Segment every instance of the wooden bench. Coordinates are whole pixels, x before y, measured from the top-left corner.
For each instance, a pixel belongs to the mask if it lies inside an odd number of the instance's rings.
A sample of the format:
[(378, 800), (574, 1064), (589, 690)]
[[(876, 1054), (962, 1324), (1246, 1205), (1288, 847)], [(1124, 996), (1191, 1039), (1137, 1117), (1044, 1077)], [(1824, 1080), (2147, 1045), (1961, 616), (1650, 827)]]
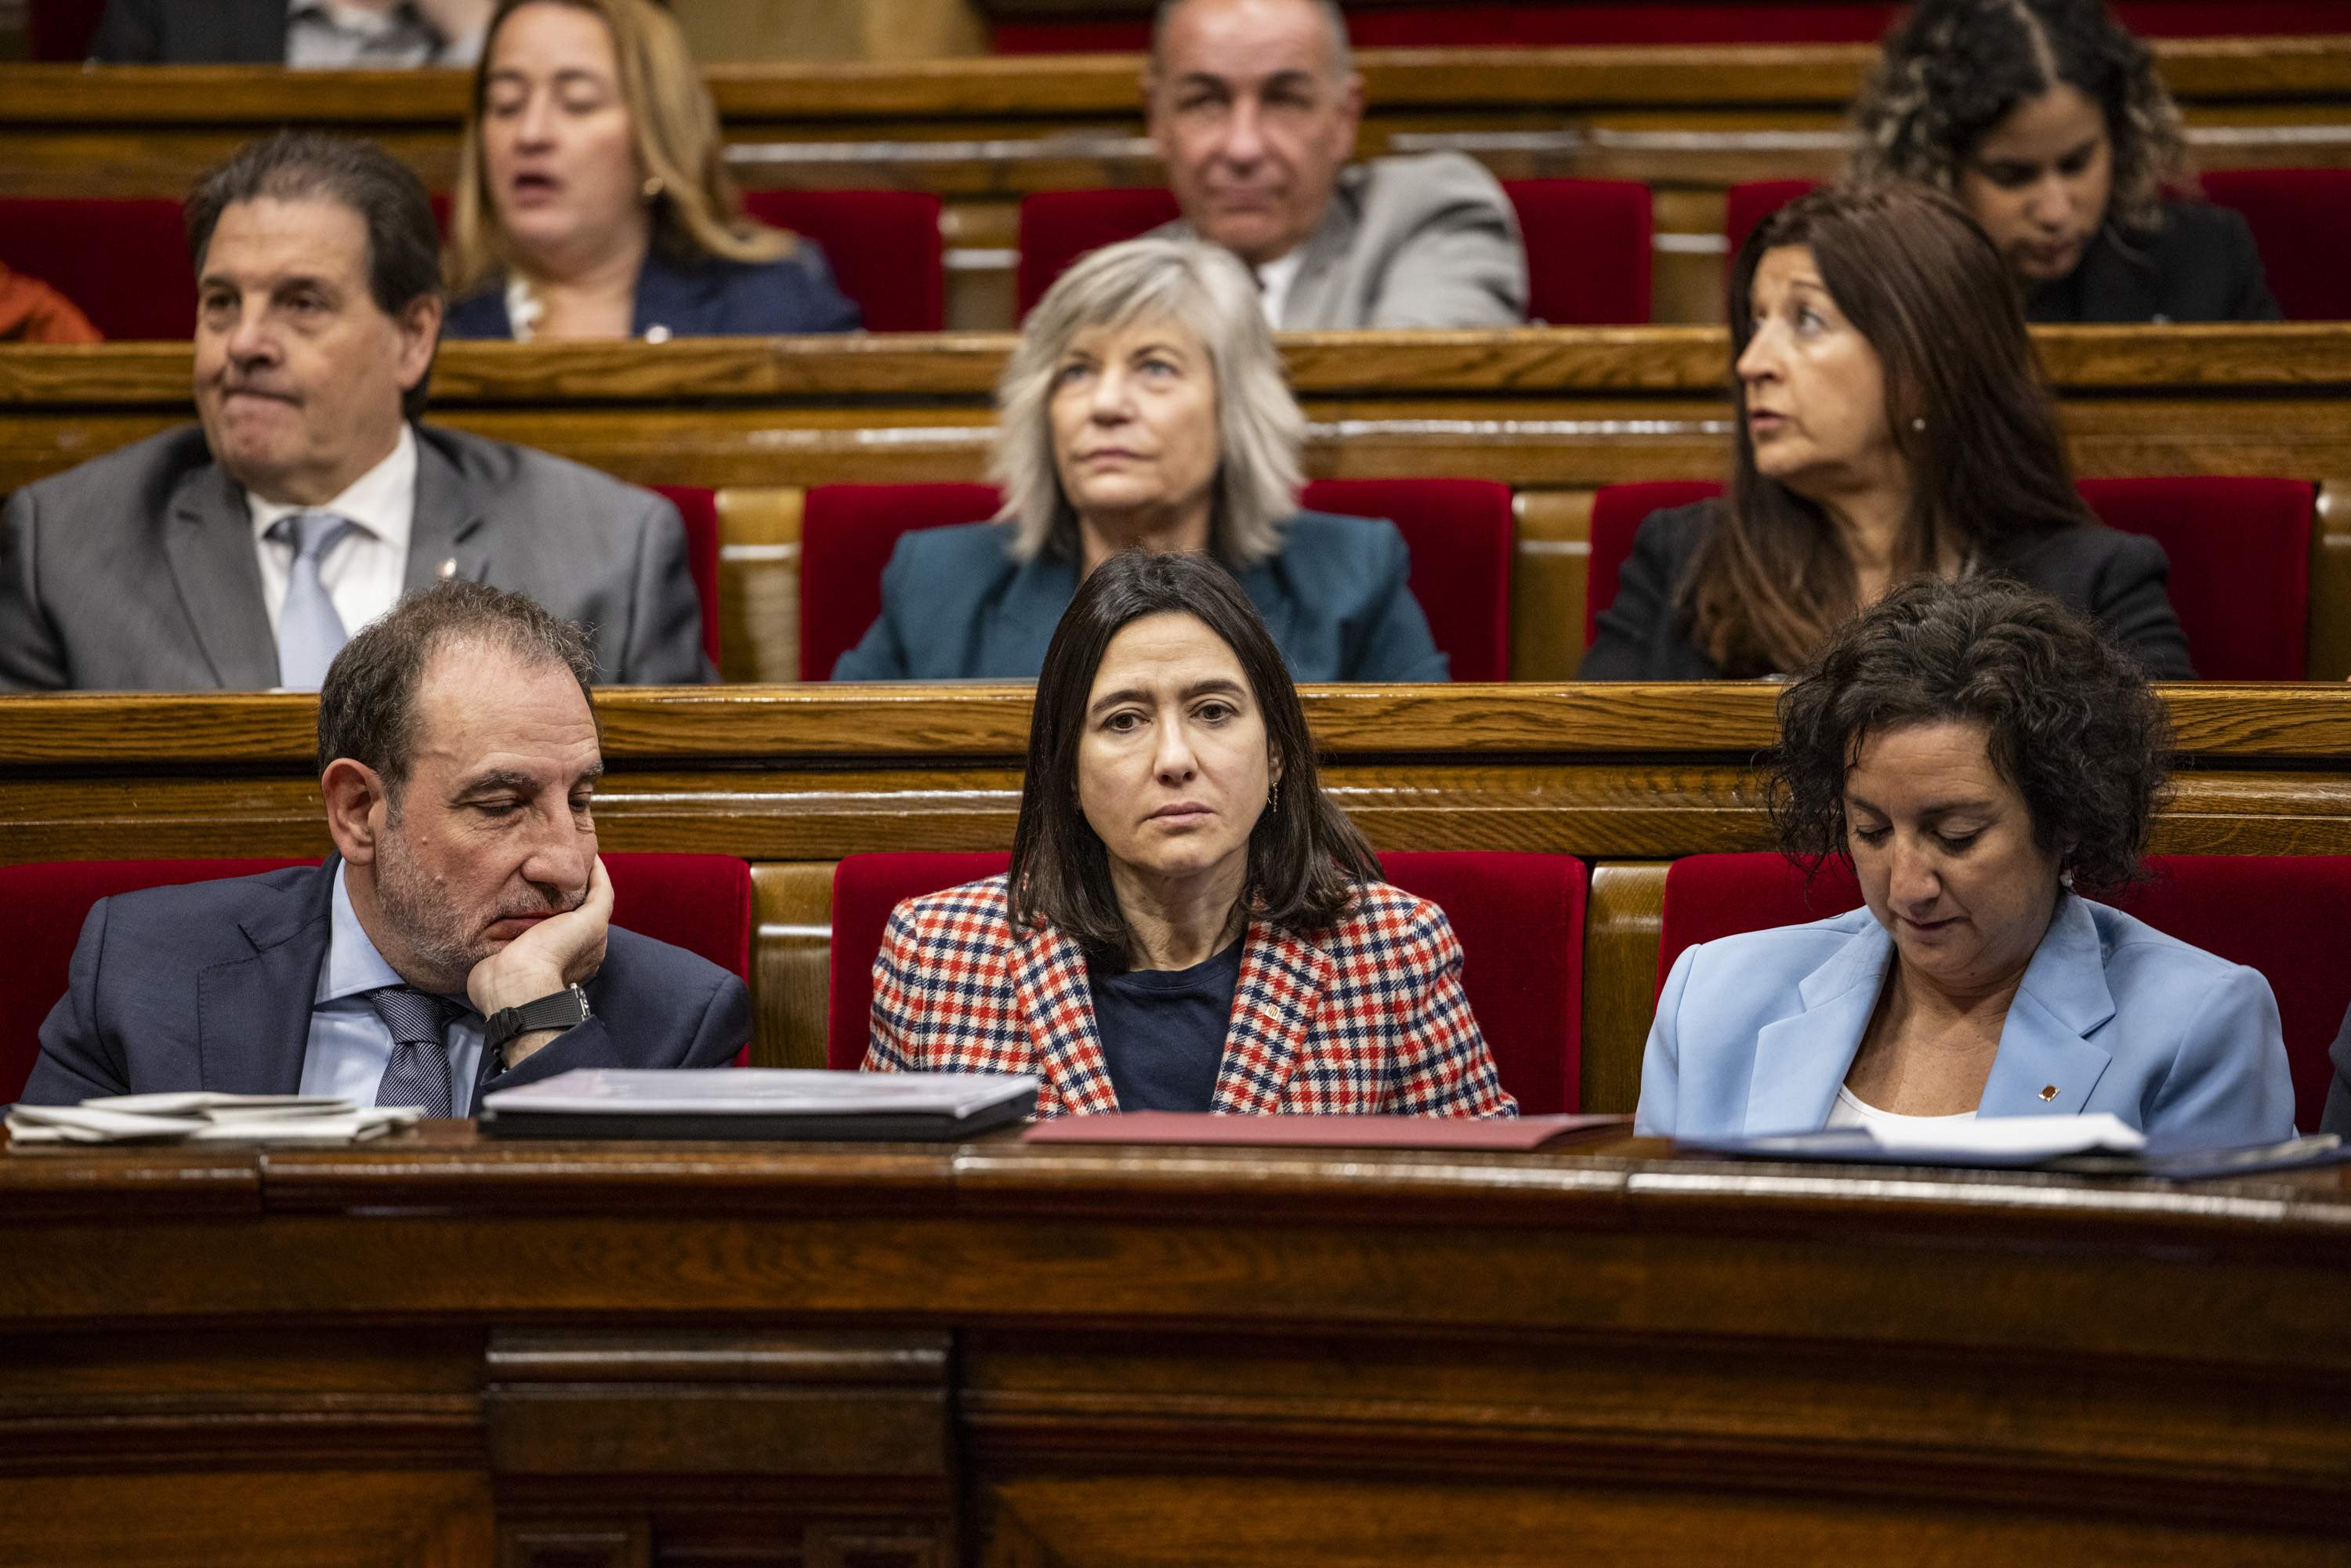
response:
[[(450, 344), (435, 367), (432, 419), (572, 456), (635, 482), (716, 487), (725, 544), (721, 598), (730, 679), (796, 680), (799, 493), (811, 484), (977, 479), (992, 430), (991, 389), (1011, 340), (998, 335), (923, 338), (708, 340), (653, 345)], [(1487, 477), (1519, 491), (1511, 671), (1518, 680), (1571, 679), (1581, 653), (1591, 498), (1596, 486), (1631, 479), (1719, 477), (1727, 464), (1726, 344), (1717, 329), (1644, 327), (1449, 334), (1301, 333), (1283, 340), (1290, 377), (1312, 422), (1308, 466), (1317, 477)], [(2308, 672), (2320, 679), (2351, 676), (2351, 507), (2339, 499), (2351, 477), (2351, 325), (2043, 329), (2038, 334), (2084, 476), (2252, 475), (2314, 480), (2323, 486), (2314, 540)], [(191, 417), (188, 350), (162, 344), (0, 350), (0, 493)]]

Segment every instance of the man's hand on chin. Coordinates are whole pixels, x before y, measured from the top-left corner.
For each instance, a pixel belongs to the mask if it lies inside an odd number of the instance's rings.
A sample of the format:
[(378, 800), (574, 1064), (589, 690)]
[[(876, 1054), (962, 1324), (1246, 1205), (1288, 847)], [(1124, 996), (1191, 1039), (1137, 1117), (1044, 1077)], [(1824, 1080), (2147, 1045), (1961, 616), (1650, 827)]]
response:
[[(539, 920), (499, 951), (477, 963), (467, 978), (467, 993), (475, 1007), (486, 1019), (504, 1009), (524, 1005), (593, 977), (603, 959), (614, 899), (608, 874), (599, 856), (592, 863), (587, 896), (579, 907)], [(509, 1069), (559, 1036), (560, 1030), (540, 1029), (508, 1040), (503, 1054)]]

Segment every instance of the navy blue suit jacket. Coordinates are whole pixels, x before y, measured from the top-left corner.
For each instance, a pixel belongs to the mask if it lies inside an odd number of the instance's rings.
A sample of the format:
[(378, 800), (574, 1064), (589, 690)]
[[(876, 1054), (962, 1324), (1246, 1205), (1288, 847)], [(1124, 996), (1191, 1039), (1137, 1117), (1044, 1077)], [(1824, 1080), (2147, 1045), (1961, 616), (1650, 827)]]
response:
[[(831, 675), (837, 681), (993, 679), (1031, 681), (1039, 675), (1050, 638), (1078, 588), (1077, 562), (1048, 549), (1024, 563), (1012, 559), (1010, 524), (983, 523), (918, 530), (901, 536), (883, 575), (882, 612), (859, 644), (840, 657)], [(1448, 667), (1408, 586), (1409, 552), (1393, 523), (1303, 511), (1286, 523), (1279, 554), (1238, 575), (1296, 681), (1438, 682), (1447, 679)]]
[[(743, 263), (714, 257), (685, 267), (654, 251), (649, 251), (637, 280), (632, 336), (642, 339), (658, 326), (673, 337), (810, 334), (854, 331), (862, 325), (860, 308), (837, 289), (820, 248), (802, 235), (793, 255), (770, 263)], [(449, 307), (444, 328), (444, 339), (508, 340), (513, 334), (503, 282)]]
[[(194, 1090), (250, 1093), (298, 1093), (318, 977), (329, 947), (335, 856), (323, 864), (101, 898), (90, 910), (70, 964), (68, 990), (41, 1027), (41, 1053), (20, 1098), (28, 1104), (70, 1104), (90, 1096)], [(585, 987), (592, 1016), (505, 1072), (483, 1079), (473, 1098), (577, 1068), (716, 1067), (729, 1061), (750, 1037), (748, 993), (737, 977), (684, 950), (614, 926), (601, 970)]]

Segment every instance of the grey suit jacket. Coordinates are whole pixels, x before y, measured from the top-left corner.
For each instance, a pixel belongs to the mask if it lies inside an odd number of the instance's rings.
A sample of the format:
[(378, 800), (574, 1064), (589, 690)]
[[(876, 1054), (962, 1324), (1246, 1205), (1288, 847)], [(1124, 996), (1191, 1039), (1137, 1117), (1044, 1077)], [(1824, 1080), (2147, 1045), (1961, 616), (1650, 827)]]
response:
[[(1343, 169), (1329, 211), (1307, 243), (1301, 268), (1284, 302), (1280, 325), (1285, 329), (1510, 327), (1524, 323), (1528, 299), (1528, 267), (1514, 210), (1494, 177), (1467, 155), (1446, 152), (1381, 159)], [(1173, 236), (1193, 237), (1189, 226), (1179, 222), (1157, 232)]]
[[(0, 690), (258, 690), (280, 684), (245, 492), (211, 457), (199, 427), (186, 426), (148, 439), (18, 490), (0, 515)], [(525, 594), (589, 631), (601, 684), (692, 684), (714, 678), (702, 649), (701, 613), (686, 563), (684, 527), (669, 502), (570, 462), (510, 444), (419, 424), (417, 492), (405, 586), (428, 586), (452, 560), (454, 573)]]
[[(41, 1051), (20, 1099), (26, 1104), (70, 1104), (98, 1095), (204, 1090), (245, 1093), (298, 1092), (318, 979), (330, 944), (332, 884), (338, 859), (330, 854), (322, 865), (126, 894), (99, 900), (88, 915), (70, 965), (68, 989), (41, 1027)], [(748, 993), (740, 978), (689, 951), (614, 926), (599, 973), (584, 984), (592, 1016), (503, 1073), (486, 1051), (475, 1093), (521, 1085), (574, 1068), (718, 1067), (731, 1060), (750, 1037)]]

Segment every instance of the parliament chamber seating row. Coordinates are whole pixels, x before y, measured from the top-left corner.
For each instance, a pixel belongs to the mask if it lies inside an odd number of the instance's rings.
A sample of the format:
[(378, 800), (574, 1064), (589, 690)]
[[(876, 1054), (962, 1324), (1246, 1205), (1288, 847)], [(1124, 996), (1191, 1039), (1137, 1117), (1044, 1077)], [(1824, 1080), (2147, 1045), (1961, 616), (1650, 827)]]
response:
[[(1445, 909), (1464, 950), (1463, 985), (1504, 1084), (1529, 1114), (1628, 1107), (1587, 1105), (1581, 1084), (1586, 1050), (1611, 1057), (1604, 1082), (1636, 1082), (1641, 1038), (1586, 1039), (1583, 984), (1589, 867), (1578, 857), (1535, 853), (1397, 851), (1381, 856), (1385, 880)], [(2315, 1129), (2334, 1074), (2327, 1051), (2351, 1003), (2351, 977), (2336, 914), (2351, 903), (2351, 856), (2184, 856), (2152, 861), (2147, 882), (2115, 897), (2119, 906), (2168, 934), (2262, 972), (2278, 999), (2294, 1084), (2297, 1125)], [(66, 988), (68, 965), (85, 915), (99, 898), (141, 888), (258, 873), (305, 862), (285, 859), (65, 862), (0, 866), (0, 946), (11, 953), (12, 984), (0, 998), (0, 1104), (15, 1100), (37, 1055), (39, 1024)], [(900, 901), (1005, 872), (1008, 852), (853, 854), (831, 871), (821, 1038), (824, 1066), (855, 1071), (866, 1053), (872, 967), (891, 911)], [(1672, 862), (1665, 873), (1655, 972), (1658, 987), (1685, 947), (1740, 932), (1824, 918), (1859, 906), (1861, 894), (1848, 870), (1832, 864), (1812, 878), (1774, 853), (1698, 854)], [(723, 855), (614, 853), (605, 857), (615, 888), (615, 923), (688, 949), (752, 982), (753, 879), (745, 862)], [(802, 1019), (801, 1037), (818, 1034), (814, 1018)]]

